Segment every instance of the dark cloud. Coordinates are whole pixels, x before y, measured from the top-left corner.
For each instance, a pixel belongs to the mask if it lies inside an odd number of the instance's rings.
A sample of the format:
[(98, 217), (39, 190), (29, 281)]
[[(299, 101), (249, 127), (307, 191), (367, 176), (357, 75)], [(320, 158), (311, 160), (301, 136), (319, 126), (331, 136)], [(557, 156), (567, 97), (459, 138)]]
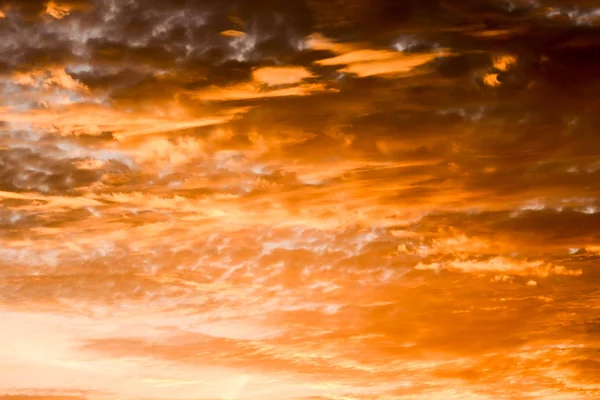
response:
[(69, 160), (65, 164), (55, 163), (53, 159), (48, 160), (44, 156), (26, 149), (16, 149), (11, 151), (7, 150), (2, 150), (0, 157), (2, 165), (2, 189), (10, 191), (16, 190), (23, 191), (27, 191), (36, 190), (48, 192), (58, 190), (62, 191), (71, 189), (74, 186), (84, 185), (93, 182), (96, 178), (96, 173), (92, 171), (79, 171)]
[(47, 0), (25, 0), (21, 1), (17, 0), (3, 0), (0, 4), (0, 8), (13, 10), (17, 12), (22, 15), (24, 19), (31, 19), (37, 17), (41, 15), (45, 12)]
[(110, 161), (100, 167), (92, 166), (86, 169), (86, 164), (91, 162), (93, 164), (96, 160), (92, 158), (78, 158), (64, 159), (49, 157), (40, 152), (24, 148), (0, 149), (0, 189), (6, 191), (31, 191), (47, 193), (68, 192), (75, 190), (80, 187), (86, 186), (99, 180), (106, 174), (113, 173), (127, 173), (128, 167), (118, 162)]
[(508, 235), (517, 243), (527, 243), (527, 246), (533, 246), (540, 241), (546, 246), (558, 245), (564, 248), (577, 244), (594, 243), (599, 239), (595, 228), (600, 221), (598, 213), (586, 213), (587, 205), (583, 205), (578, 211), (568, 208), (560, 210), (551, 208), (544, 210), (503, 211), (475, 213), (434, 214), (421, 219), (413, 228), (424, 233), (429, 232), (437, 232), (440, 227), (446, 228), (453, 227), (470, 236), (483, 236), (492, 232), (497, 235)]

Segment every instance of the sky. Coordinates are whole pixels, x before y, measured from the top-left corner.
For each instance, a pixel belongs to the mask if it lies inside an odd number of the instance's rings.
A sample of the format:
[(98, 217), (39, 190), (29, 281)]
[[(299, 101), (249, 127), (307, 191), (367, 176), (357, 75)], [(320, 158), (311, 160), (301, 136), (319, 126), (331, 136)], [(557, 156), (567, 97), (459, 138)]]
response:
[(587, 0), (0, 0), (0, 400), (590, 400), (600, 395), (600, 4)]

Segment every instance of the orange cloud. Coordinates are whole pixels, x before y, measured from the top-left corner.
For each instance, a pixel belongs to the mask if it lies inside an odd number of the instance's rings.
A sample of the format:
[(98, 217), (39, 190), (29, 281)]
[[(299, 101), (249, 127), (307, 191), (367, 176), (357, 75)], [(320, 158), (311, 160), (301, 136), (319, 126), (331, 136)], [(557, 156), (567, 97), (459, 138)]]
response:
[(192, 94), (192, 98), (205, 101), (220, 101), (247, 100), (267, 98), (309, 95), (316, 92), (329, 91), (324, 84), (317, 83), (311, 84), (301, 84), (292, 87), (268, 90), (263, 90), (261, 86), (253, 83), (244, 83), (222, 88), (218, 87), (214, 87), (197, 91)]
[(438, 51), (430, 53), (414, 53), (396, 52), (388, 50), (377, 50), (361, 48), (361, 44), (337, 44), (319, 36), (314, 36), (309, 39), (309, 46), (315, 49), (329, 50), (341, 54), (335, 57), (325, 59), (315, 62), (320, 65), (347, 65), (341, 71), (355, 74), (361, 77), (398, 73), (406, 73), (421, 65), (428, 63), (438, 57), (445, 57), (451, 54), (447, 51)]
[(517, 60), (515, 56), (509, 55), (501, 55), (503, 56), (496, 57), (493, 64), (494, 68), (495, 68), (500, 71), (506, 71), (517, 62)]
[(46, 13), (51, 16), (57, 19), (61, 19), (70, 14), (71, 10), (71, 8), (66, 5), (61, 4), (57, 4), (57, 3), (53, 1), (49, 1), (46, 5)]
[(245, 35), (245, 33), (240, 31), (234, 30), (225, 30), (227, 31), (222, 31), (220, 34), (227, 37), (241, 37)]
[(597, 262), (600, 251), (600, 163), (595, 106), (599, 85), (591, 1), (577, 0), (568, 9), (558, 0), (550, 11), (531, 1), (498, 2), (485, 0), (476, 8), (462, 2), (344, 1), (275, 1), (262, 8), (252, 2), (0, 0), (3, 41), (0, 69), (0, 400), (189, 400), (366, 400), (599, 398), (597, 340), (600, 330)]
[(90, 135), (99, 135), (106, 130), (122, 137), (156, 134), (165, 132), (219, 124), (233, 119), (238, 112), (245, 112), (245, 107), (227, 111), (233, 114), (218, 115), (199, 117), (195, 117), (180, 111), (171, 116), (157, 116), (141, 112), (135, 113), (116, 110), (102, 105), (76, 103), (47, 108), (22, 111), (5, 110), (0, 116), (4, 121), (31, 125), (64, 136), (85, 134)]
[(553, 275), (580, 276), (583, 270), (579, 269), (570, 270), (560, 265), (555, 265), (541, 261), (533, 261), (509, 259), (501, 256), (497, 256), (486, 260), (462, 260), (458, 259), (450, 261), (446, 263), (438, 263), (424, 264), (420, 262), (415, 268), (419, 270), (438, 270), (445, 267), (456, 270), (469, 273), (488, 272), (502, 272), (517, 275), (547, 277)]
[(304, 79), (311, 77), (312, 75), (306, 68), (300, 67), (263, 67), (253, 71), (253, 76), (255, 81), (269, 85), (280, 85), (295, 84)]
[(484, 75), (483, 80), (484, 84), (491, 87), (497, 87), (501, 85), (501, 83), (498, 79), (498, 74), (494, 74), (491, 73)]

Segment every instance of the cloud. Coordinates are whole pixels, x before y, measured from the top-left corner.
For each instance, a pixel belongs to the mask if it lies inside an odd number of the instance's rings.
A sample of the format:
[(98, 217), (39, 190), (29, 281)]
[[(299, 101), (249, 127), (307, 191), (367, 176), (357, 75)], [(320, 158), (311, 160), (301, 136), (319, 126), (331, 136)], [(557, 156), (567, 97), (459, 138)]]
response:
[(492, 87), (497, 87), (501, 85), (501, 83), (498, 79), (499, 74), (487, 74), (483, 77), (483, 81), (485, 85)]
[(513, 260), (499, 256), (484, 260), (453, 260), (446, 263), (441, 263), (425, 264), (419, 263), (415, 268), (419, 270), (438, 270), (442, 267), (469, 273), (488, 272), (499, 272), (517, 275), (547, 277), (551, 275), (557, 275), (578, 276), (582, 274), (582, 269), (570, 270), (560, 265), (555, 265), (541, 261)]
[(149, 115), (145, 113), (135, 113), (117, 110), (96, 104), (75, 103), (45, 108), (35, 109), (28, 112), (23, 112), (16, 110), (8, 110), (0, 115), (5, 122), (28, 124), (51, 133), (63, 136), (80, 135), (102, 135), (106, 132), (120, 136), (130, 136), (147, 135), (219, 124), (232, 119), (236, 113), (246, 110), (244, 108), (232, 109), (221, 115), (192, 116), (177, 107), (172, 115)]
[(221, 31), (221, 35), (231, 37), (241, 37), (245, 35), (245, 33), (240, 31), (232, 30), (227, 30), (222, 32)]
[(444, 57), (450, 54), (446, 52), (420, 53), (415, 53), (411, 54), (402, 52), (395, 52), (388, 50), (352, 49), (351, 45), (346, 44), (342, 46), (327, 42), (326, 39), (316, 38), (312, 38), (311, 45), (316, 49), (324, 49), (344, 53), (338, 56), (317, 61), (318, 65), (329, 66), (346, 65), (339, 71), (356, 74), (361, 77), (394, 73), (405, 73), (410, 71), (417, 67), (425, 64), (438, 57)]
[(271, 86), (278, 85), (295, 84), (304, 79), (311, 77), (311, 73), (302, 67), (264, 67), (253, 71), (253, 76), (255, 81), (266, 84)]
[(69, 7), (69, 4), (58, 3), (54, 1), (47, 2), (45, 12), (49, 15), (57, 19), (61, 19), (69, 15), (71, 11), (71, 7)]
[(565, 1), (351, 0), (167, 1), (0, 0), (0, 295), (1, 341), (0, 392), (8, 396), (64, 396), (131, 399), (254, 398), (269, 400), (344, 398), (595, 398), (600, 395), (595, 374), (598, 296), (600, 143), (596, 93), (600, 90), (596, 6), (591, 0)]
[(322, 84), (317, 83), (313, 84), (302, 84), (289, 87), (269, 90), (263, 90), (261, 86), (250, 83), (221, 88), (217, 87), (213, 87), (194, 92), (191, 97), (199, 100), (208, 101), (220, 101), (249, 100), (267, 98), (308, 95), (314, 92), (325, 91), (326, 87)]

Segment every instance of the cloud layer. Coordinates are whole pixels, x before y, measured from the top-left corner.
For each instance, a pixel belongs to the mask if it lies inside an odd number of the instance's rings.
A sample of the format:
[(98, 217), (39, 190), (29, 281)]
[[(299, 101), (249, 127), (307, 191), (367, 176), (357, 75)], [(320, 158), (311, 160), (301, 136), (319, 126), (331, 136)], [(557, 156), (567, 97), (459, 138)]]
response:
[(600, 9), (594, 1), (335, 0), (229, 1), (0, 0), (0, 319), (0, 399), (237, 399), (589, 399), (600, 395), (598, 260), (600, 256), (600, 151), (599, 128)]

